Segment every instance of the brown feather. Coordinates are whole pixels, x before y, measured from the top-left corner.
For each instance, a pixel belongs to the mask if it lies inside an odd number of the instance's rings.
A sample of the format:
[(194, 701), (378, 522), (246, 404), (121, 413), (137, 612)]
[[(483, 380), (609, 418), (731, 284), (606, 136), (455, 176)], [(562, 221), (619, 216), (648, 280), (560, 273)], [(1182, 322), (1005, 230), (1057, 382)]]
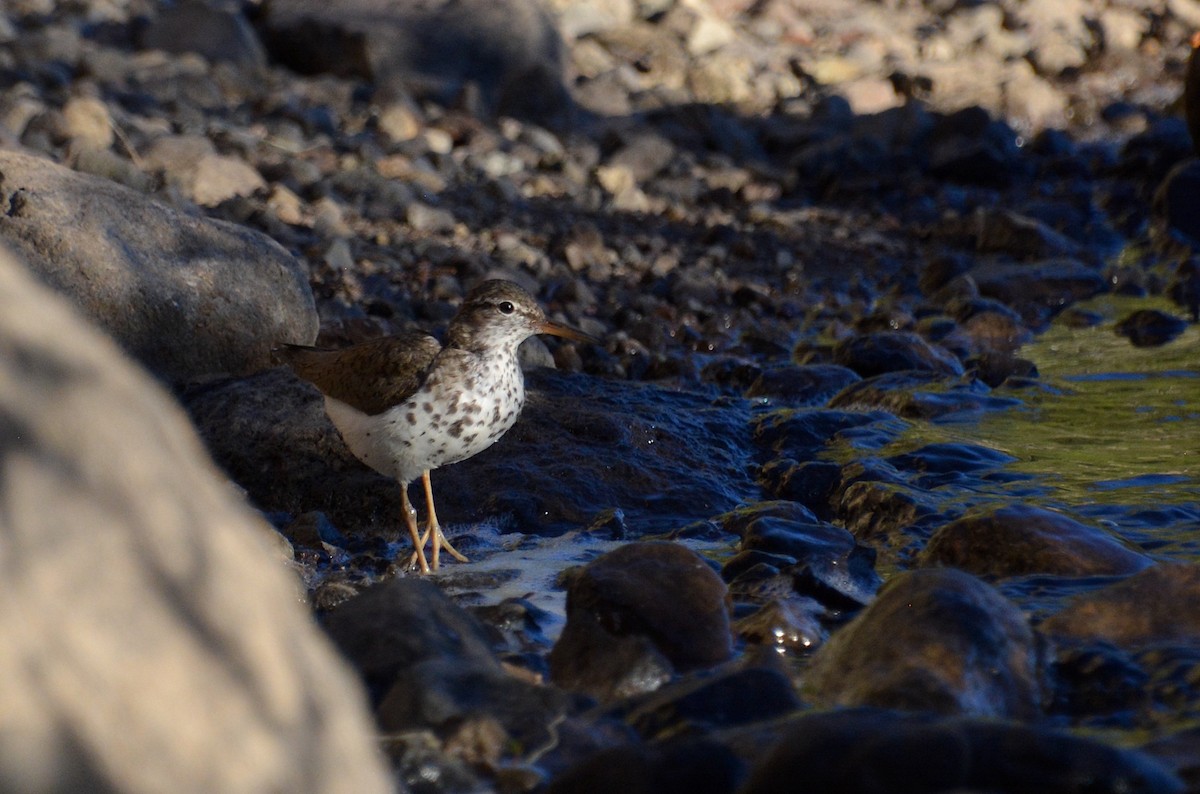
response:
[(369, 415), (379, 414), (405, 400), (419, 389), (441, 347), (435, 337), (419, 332), (410, 332), (367, 341), (347, 348), (334, 350), (289, 344), (277, 349), (275, 354), (302, 378), (312, 383), (324, 394), (341, 401)]

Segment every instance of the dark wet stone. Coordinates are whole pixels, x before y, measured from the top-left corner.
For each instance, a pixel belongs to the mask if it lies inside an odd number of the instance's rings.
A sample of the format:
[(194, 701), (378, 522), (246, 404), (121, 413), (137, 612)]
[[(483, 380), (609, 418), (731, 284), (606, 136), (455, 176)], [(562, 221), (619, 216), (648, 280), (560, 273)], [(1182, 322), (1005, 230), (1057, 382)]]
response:
[(1147, 755), (1040, 727), (992, 721), (901, 714), (868, 709), (806, 715), (795, 720), (766, 757), (756, 765), (740, 794), (770, 794), (797, 791), (797, 781), (803, 781), (803, 790), (849, 794), (881, 794), (886, 791), (919, 794), (958, 791), (981, 791), (1020, 794), (1034, 790), (1047, 794), (1112, 793), (1172, 794), (1183, 791), (1183, 784), (1163, 766)]
[(744, 764), (725, 746), (711, 740), (701, 739), (656, 746), (628, 745), (606, 749), (573, 766), (553, 779), (545, 790), (547, 794), (610, 794), (617, 791), (626, 794), (731, 794), (745, 775)]
[(1016, 461), (1016, 457), (992, 448), (973, 444), (948, 442), (927, 444), (915, 450), (887, 457), (886, 461), (898, 470), (926, 475), (918, 483), (923, 487), (929, 489), (960, 479), (956, 475), (969, 473), (976, 474), (995, 469)]
[(828, 633), (819, 619), (826, 611), (816, 600), (805, 597), (780, 597), (767, 602), (754, 612), (736, 621), (733, 628), (736, 634), (747, 642), (773, 649), (778, 652), (802, 653), (816, 648), (826, 640)]
[(1000, 300), (1017, 310), (1027, 324), (1035, 328), (1043, 327), (1049, 319), (1071, 304), (1103, 292), (1107, 285), (1100, 271), (1076, 259), (1058, 258), (1027, 264), (988, 263), (978, 266), (970, 272), (982, 295)]
[(1008, 506), (977, 509), (937, 530), (918, 559), (922, 566), (953, 566), (982, 576), (1001, 577), (1040, 573), (1067, 576), (1115, 575), (1131, 574), (1153, 564), (1149, 557), (1129, 547), (1102, 530), (1081, 523), (1063, 514), (1030, 505), (1014, 504)]
[(1189, 792), (1200, 791), (1200, 728), (1193, 727), (1149, 742), (1142, 746), (1141, 750), (1157, 760), (1172, 771), (1184, 781)]
[(758, 568), (769, 567), (777, 572), (790, 565), (795, 564), (795, 557), (788, 554), (774, 552), (758, 549), (747, 549), (738, 552), (726, 561), (721, 570), (721, 576), (728, 583), (751, 570)]
[[(758, 550), (789, 556), (795, 561), (817, 556), (846, 554), (855, 544), (853, 536), (842, 528), (807, 520), (811, 513), (804, 508), (798, 519), (783, 515), (775, 506), (802, 506), (786, 503), (766, 503), (763, 508), (753, 510), (752, 515), (743, 517), (740, 510), (737, 530), (742, 535), (741, 548)], [(727, 523), (727, 528), (734, 528)]]
[(961, 363), (945, 350), (931, 345), (915, 333), (896, 331), (884, 331), (855, 336), (839, 343), (834, 349), (834, 362), (850, 369), (865, 378), (885, 373), (910, 370), (948, 375), (961, 375), (963, 371)]
[(764, 370), (743, 395), (748, 398), (768, 398), (772, 401), (796, 407), (815, 406), (823, 404), (846, 386), (861, 379), (854, 371), (845, 367), (833, 365), (810, 365), (806, 366), (785, 366)]
[(804, 693), (824, 706), (875, 706), (953, 714), (1031, 719), (1040, 714), (1044, 693), (1042, 646), (1020, 610), (991, 587), (967, 573), (951, 569), (927, 569), (897, 574), (884, 585), (875, 601), (816, 652), (804, 684)]
[(919, 287), (922, 293), (927, 296), (932, 296), (970, 270), (974, 261), (966, 255), (954, 252), (948, 252), (932, 257), (924, 267), (921, 273), (919, 281)]
[(1036, 378), (1040, 375), (1036, 364), (1031, 360), (1007, 353), (996, 353), (988, 352), (970, 358), (965, 362), (968, 373), (992, 388), (998, 388), (1010, 379), (1025, 379)]
[[(587, 525), (601, 512), (620, 505), (627, 531), (635, 536), (665, 530), (727, 510), (760, 493), (745, 462), (753, 455), (745, 431), (750, 416), (748, 403), (738, 400), (715, 406), (708, 397), (539, 368), (526, 374), (529, 399), (516, 425), (496, 445), (466, 461), (434, 471), (432, 478), (439, 517), (445, 525), (507, 516), (525, 531), (558, 532)], [(262, 508), (295, 514), (321, 509), (346, 536), (401, 536), (399, 485), (356, 461), (326, 416), (320, 394), (281, 368), (248, 378), (212, 383), (183, 397), (214, 458)]]
[(701, 368), (700, 377), (703, 382), (734, 389), (740, 392), (750, 387), (759, 377), (763, 371), (763, 366), (744, 359), (732, 357), (722, 357), (708, 362)]
[(861, 480), (848, 484), (842, 491), (836, 509), (842, 523), (860, 542), (867, 543), (880, 552), (887, 561), (892, 562), (911, 551), (915, 543), (923, 541), (933, 529), (927, 527), (931, 522), (940, 520), (940, 515), (925, 491), (902, 483), (872, 480)]
[(844, 411), (813, 409), (784, 409), (771, 412), (755, 419), (752, 425), (755, 442), (760, 446), (802, 461), (813, 457), (841, 432), (892, 420), (891, 416), (884, 412)]
[(1149, 309), (1141, 309), (1133, 312), (1117, 323), (1114, 328), (1117, 333), (1128, 338), (1135, 347), (1153, 347), (1165, 344), (1180, 336), (1188, 327), (1188, 323), (1180, 318), (1159, 310)]
[(984, 108), (976, 106), (963, 109), (941, 118), (932, 132), (929, 143), (929, 171), (935, 176), (963, 183), (999, 187), (1008, 186), (1014, 175), (1022, 173), (1023, 165), (1018, 158), (1015, 133), (1004, 123), (992, 120)]
[(1077, 307), (1070, 307), (1060, 314), (1057, 321), (1062, 323), (1070, 328), (1092, 328), (1105, 322), (1104, 315), (1098, 312)]
[(1079, 244), (1034, 218), (1028, 217), (1003, 208), (982, 208), (976, 212), (976, 244), (978, 251), (990, 253), (1005, 253), (1021, 259), (1044, 259), (1056, 257), (1080, 257), (1085, 253)]
[[(1013, 356), (1020, 347), (1032, 341), (1033, 335), (1012, 311), (995, 311), (989, 306), (987, 310), (975, 312), (962, 321), (962, 330), (969, 340), (971, 350), (982, 355)], [(981, 300), (980, 304), (993, 302)]]
[(1200, 262), (1190, 258), (1179, 264), (1167, 289), (1166, 293), (1173, 302), (1186, 310), (1193, 322), (1200, 322)]
[(760, 467), (759, 483), (767, 493), (775, 497), (800, 503), (810, 510), (819, 520), (829, 520), (834, 514), (830, 499), (841, 480), (841, 466), (830, 461), (806, 461), (801, 464), (790, 458), (777, 458)]
[(1172, 167), (1153, 197), (1153, 212), (1164, 222), (1168, 229), (1186, 236), (1195, 243), (1200, 243), (1200, 205), (1197, 201), (1200, 189), (1200, 160), (1190, 158)]
[(1200, 602), (1200, 564), (1159, 563), (1113, 585), (1074, 598), (1059, 612), (1042, 623), (1040, 629), (1048, 634), (1085, 639), (1103, 639), (1124, 647), (1168, 641), (1200, 641), (1200, 610), (1189, 607)]
[(376, 702), (386, 694), (397, 680), (421, 662), (432, 660), (448, 660), (467, 666), (488, 667), (499, 673), (501, 668), (490, 646), (487, 632), (475, 618), (455, 604), (434, 585), (425, 579), (396, 577), (370, 587), (324, 616), (324, 628), (343, 655), (359, 670)]
[(323, 513), (314, 511), (298, 516), (280, 529), (281, 534), (294, 545), (322, 551), (327, 545), (345, 548), (351, 545), (349, 541), (330, 521)]
[(1129, 728), (1135, 713), (1149, 706), (1152, 700), (1144, 690), (1150, 676), (1125, 652), (1107, 643), (1089, 643), (1078, 647), (1064, 648), (1058, 651), (1053, 668), (1055, 695), (1052, 713), (1070, 715), (1077, 721), (1086, 721), (1092, 724), (1123, 724)]
[(377, 722), (383, 732), (399, 732), (429, 728), (444, 737), (467, 720), (485, 718), (492, 720), (503, 729), (502, 744), (515, 743), (526, 751), (554, 740), (550, 726), (565, 713), (569, 700), (567, 695), (556, 687), (541, 686), (508, 674), (489, 661), (481, 663), (450, 657), (427, 658), (403, 669), (396, 682), (382, 699), (376, 711)]
[(852, 385), (830, 400), (828, 404), (831, 409), (882, 409), (902, 418), (932, 420), (950, 417), (962, 418), (988, 411), (1002, 410), (1019, 404), (1016, 399), (993, 396), (986, 384), (980, 381), (965, 382), (936, 373), (905, 370), (871, 377)]
[(575, 572), (567, 586), (567, 623), (548, 660), (554, 682), (567, 689), (585, 692), (603, 700), (656, 689), (674, 670), (685, 671), (710, 666), (728, 659), (732, 653), (726, 585), (701, 557), (685, 547), (668, 541), (627, 544), (604, 555)]
[(747, 667), (704, 676), (690, 677), (664, 687), (650, 695), (618, 706), (626, 722), (648, 741), (692, 735), (702, 736), (712, 731), (781, 717), (800, 708), (801, 703), (788, 677), (779, 671), (760, 667)]
[[(762, 552), (771, 555), (771, 565), (780, 560), (788, 560), (781, 572), (792, 575), (794, 590), (836, 610), (856, 610), (872, 598), (880, 583), (879, 577), (874, 571), (874, 552), (857, 544), (853, 536), (845, 529), (817, 521), (808, 510), (793, 502), (766, 503), (731, 514), (723, 523), (726, 528), (741, 535), (741, 552)], [(735, 565), (746, 565), (744, 559)]]

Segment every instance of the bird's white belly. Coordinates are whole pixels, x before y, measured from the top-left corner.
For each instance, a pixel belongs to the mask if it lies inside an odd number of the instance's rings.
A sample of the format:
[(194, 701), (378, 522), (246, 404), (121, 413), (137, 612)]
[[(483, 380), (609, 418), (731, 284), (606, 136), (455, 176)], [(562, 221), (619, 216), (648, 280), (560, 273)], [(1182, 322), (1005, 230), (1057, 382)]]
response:
[[(514, 366), (497, 381), (495, 372), (488, 373), (493, 380), (483, 377), (468, 379), (465, 389), (461, 382), (453, 395), (447, 395), (440, 380), (432, 379), (406, 401), (380, 414), (368, 415), (335, 399), (326, 397), (326, 412), (355, 456), (377, 471), (405, 483), (413, 481), (425, 471), (467, 459), (490, 447), (515, 423), (524, 401), (523, 378), (518, 367)], [(475, 385), (488, 380), (494, 388), (482, 389)]]

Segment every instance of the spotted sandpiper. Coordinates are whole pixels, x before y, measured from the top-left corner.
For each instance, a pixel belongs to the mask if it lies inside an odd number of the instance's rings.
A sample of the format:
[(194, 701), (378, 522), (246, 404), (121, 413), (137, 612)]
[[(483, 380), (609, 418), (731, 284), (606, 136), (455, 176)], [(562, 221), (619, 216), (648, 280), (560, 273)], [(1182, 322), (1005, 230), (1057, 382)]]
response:
[[(311, 382), (324, 394), (326, 412), (354, 455), (373, 469), (400, 481), (403, 516), (415, 549), (412, 560), (424, 574), (438, 568), (442, 548), (463, 563), (467, 561), (444, 537), (437, 519), (430, 480), (430, 470), (470, 458), (492, 445), (515, 423), (525, 401), (524, 382), (516, 351), (523, 340), (538, 333), (551, 334), (582, 342), (595, 342), (592, 337), (568, 326), (548, 320), (532, 296), (511, 281), (487, 280), (470, 291), (447, 329), (444, 348), (432, 336), (417, 332), (384, 337), (336, 350), (287, 344), (275, 352), (301, 377)], [(407, 488), (418, 476), (422, 479), (427, 508), (427, 527), (424, 536), (419, 532)], [(423, 551), (428, 538), (432, 537), (431, 563)]]

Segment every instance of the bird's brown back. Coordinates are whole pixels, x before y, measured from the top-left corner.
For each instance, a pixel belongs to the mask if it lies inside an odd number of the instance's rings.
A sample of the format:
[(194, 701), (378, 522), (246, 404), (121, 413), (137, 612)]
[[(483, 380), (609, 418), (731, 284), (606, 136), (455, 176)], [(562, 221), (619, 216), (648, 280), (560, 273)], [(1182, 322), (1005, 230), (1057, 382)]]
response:
[(323, 393), (370, 415), (378, 414), (404, 401), (419, 389), (441, 347), (435, 337), (419, 332), (410, 332), (367, 341), (347, 348), (334, 350), (287, 344), (275, 350), (276, 355), (302, 378), (312, 383)]

